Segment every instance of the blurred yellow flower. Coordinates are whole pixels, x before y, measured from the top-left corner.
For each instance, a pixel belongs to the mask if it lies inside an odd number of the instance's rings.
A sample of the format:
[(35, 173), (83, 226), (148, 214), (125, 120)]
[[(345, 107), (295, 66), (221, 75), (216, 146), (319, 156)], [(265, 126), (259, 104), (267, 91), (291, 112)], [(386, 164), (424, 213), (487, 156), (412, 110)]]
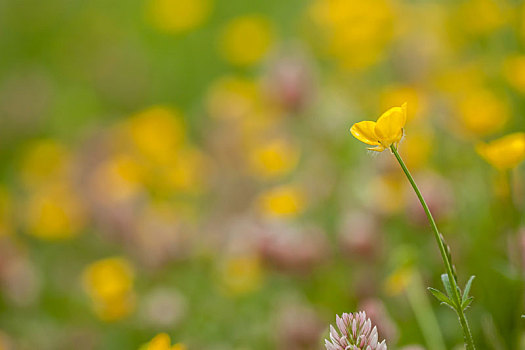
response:
[(207, 111), (211, 117), (224, 120), (235, 120), (248, 117), (256, 108), (258, 102), (259, 94), (258, 87), (254, 80), (232, 76), (227, 76), (221, 78), (213, 83), (208, 93), (207, 102)]
[(397, 147), (403, 136), (404, 132), (403, 128), (404, 128), (406, 121), (407, 109), (406, 102), (400, 107), (395, 107), (391, 108), (380, 116), (377, 122), (369, 121), (364, 121), (354, 124), (351, 128), (352, 135), (361, 141), (369, 145), (376, 146), (372, 148), (367, 148), (370, 150), (381, 152), (393, 145)]
[(412, 130), (410, 134), (404, 141), (404, 146), (400, 149), (400, 153), (403, 157), (407, 165), (410, 169), (416, 169), (421, 167), (425, 165), (429, 158), (431, 154), (433, 147), (433, 137), (432, 133), (427, 130)]
[(386, 294), (392, 296), (398, 295), (402, 293), (410, 284), (413, 278), (414, 272), (411, 267), (401, 267), (394, 271), (386, 280), (384, 284), (384, 289)]
[(268, 19), (259, 15), (249, 15), (232, 19), (226, 26), (223, 31), (219, 44), (220, 51), (225, 59), (232, 64), (244, 66), (249, 66), (258, 63), (267, 53), (273, 44), (274, 36), (272, 26)]
[(235, 296), (247, 294), (255, 291), (261, 287), (263, 278), (263, 271), (260, 260), (258, 256), (250, 253), (250, 254), (235, 255), (228, 256), (221, 262), (219, 274), (221, 284), (226, 293)]
[(460, 100), (458, 105), (460, 121), (465, 130), (475, 135), (481, 136), (493, 133), (503, 128), (510, 116), (509, 109), (504, 100), (489, 90), (482, 88), (474, 88), (466, 92), (465, 96)]
[(491, 165), (500, 170), (508, 170), (517, 167), (525, 158), (525, 133), (521, 132), (510, 134), (490, 142), (486, 144), (482, 143), (478, 144), (476, 148), (477, 152)]
[(406, 202), (404, 194), (404, 179), (397, 173), (384, 173), (373, 178), (370, 182), (368, 188), (370, 195), (366, 195), (366, 199), (370, 201), (370, 206), (381, 213), (386, 214), (392, 214), (397, 213), (402, 209)]
[(113, 156), (98, 166), (94, 173), (92, 180), (96, 189), (107, 195), (113, 200), (119, 201), (123, 200), (127, 200), (141, 192), (143, 188), (144, 176), (145, 169), (139, 161), (129, 154), (121, 153)]
[(175, 34), (196, 28), (205, 22), (208, 18), (210, 14), (212, 5), (211, 0), (148, 0), (147, 14), (151, 23), (158, 29), (168, 33)]
[(243, 147), (250, 148), (261, 138), (261, 135), (266, 135), (274, 133), (277, 130), (283, 128), (279, 124), (282, 116), (281, 111), (270, 106), (267, 104), (261, 103), (248, 118), (241, 120), (239, 127), (242, 144), (243, 142)]
[(136, 302), (136, 297), (134, 293), (129, 293), (124, 295), (120, 295), (116, 298), (107, 300), (103, 299), (97, 300), (93, 300), (93, 307), (96, 314), (102, 321), (108, 322), (112, 322), (117, 321), (126, 317), (132, 313), (135, 308)]
[(390, 86), (383, 91), (380, 97), (380, 102), (381, 108), (385, 110), (392, 106), (401, 105), (405, 103), (410, 106), (410, 110), (407, 110), (407, 121), (409, 122), (414, 119), (419, 118), (425, 113), (426, 107), (426, 102), (424, 96), (415, 88), (411, 86), (401, 85), (397, 85), (393, 86)]
[(139, 152), (149, 160), (160, 162), (164, 162), (171, 157), (174, 152), (184, 143), (186, 131), (182, 115), (174, 109), (161, 106), (154, 106), (131, 117), (126, 123), (127, 130), (133, 144)]
[(92, 299), (96, 313), (102, 320), (109, 321), (114, 321), (122, 318), (128, 315), (134, 310), (135, 304), (135, 295), (133, 289), (134, 271), (129, 261), (124, 258), (118, 257), (113, 257), (97, 261), (86, 267), (83, 273), (83, 285), (87, 293)]
[(259, 198), (259, 204), (264, 215), (272, 217), (292, 217), (298, 215), (303, 211), (306, 204), (306, 200), (305, 195), (302, 189), (293, 185), (285, 185), (268, 190), (262, 193)]
[(22, 162), (20, 171), (24, 184), (28, 186), (35, 186), (52, 181), (62, 180), (68, 169), (71, 158), (66, 146), (55, 140), (49, 139), (37, 140), (32, 144), (24, 156)]
[(134, 275), (134, 273), (130, 263), (126, 259), (119, 257), (113, 257), (97, 261), (88, 266), (84, 272), (84, 285), (91, 296), (95, 298), (106, 299), (114, 298), (114, 297), (128, 292), (132, 290)]
[(482, 64), (478, 61), (467, 64), (459, 64), (440, 70), (434, 78), (438, 89), (446, 93), (450, 96), (454, 97), (463, 93), (484, 85), (487, 78), (487, 75)]
[(488, 34), (502, 27), (507, 22), (508, 14), (501, 1), (487, 0), (470, 0), (462, 3), (459, 9), (458, 18), (458, 25), (465, 29), (469, 32), (476, 35), (483, 35)]
[(280, 176), (288, 173), (296, 167), (299, 157), (299, 150), (287, 140), (282, 138), (277, 138), (264, 143), (256, 145), (251, 151), (249, 156), (250, 160), (250, 168), (253, 174), (262, 178), (270, 178)]
[(504, 74), (509, 83), (517, 90), (525, 95), (525, 55), (519, 55), (507, 58), (504, 65)]
[(274, 130), (279, 127), (276, 125), (282, 120), (283, 112), (277, 106), (266, 101), (257, 81), (253, 79), (234, 76), (226, 76), (220, 78), (213, 83), (208, 91), (206, 102), (207, 113), (213, 118), (226, 123), (233, 136), (240, 141), (240, 148), (251, 150), (259, 144), (261, 136), (270, 130)]
[(310, 14), (320, 34), (319, 41), (327, 54), (335, 58), (343, 69), (354, 69), (365, 68), (375, 63), (381, 59), (393, 35), (394, 13), (388, 1), (382, 0), (369, 0), (365, 1), (355, 0), (315, 0), (310, 9)]
[(28, 232), (37, 237), (50, 240), (70, 238), (80, 233), (86, 223), (86, 217), (84, 208), (80, 200), (75, 194), (72, 188), (64, 184), (49, 184), (33, 190), (29, 195), (26, 215)]
[(184, 148), (173, 154), (171, 160), (158, 170), (157, 176), (154, 175), (150, 180), (150, 186), (168, 191), (177, 191), (191, 193), (198, 193), (204, 188), (206, 176), (206, 158), (204, 154), (198, 150), (193, 148)]
[(181, 343), (174, 344), (172, 347), (171, 340), (169, 335), (165, 333), (160, 333), (153, 338), (149, 343), (141, 347), (140, 350), (186, 350), (186, 346)]

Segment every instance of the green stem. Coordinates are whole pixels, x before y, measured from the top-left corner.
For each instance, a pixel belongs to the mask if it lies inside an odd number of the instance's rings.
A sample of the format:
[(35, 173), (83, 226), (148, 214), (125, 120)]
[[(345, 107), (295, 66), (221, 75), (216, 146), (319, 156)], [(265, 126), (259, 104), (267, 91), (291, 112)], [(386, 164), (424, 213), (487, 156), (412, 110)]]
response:
[(440, 251), (441, 255), (453, 292), (456, 305), (456, 310), (463, 333), (465, 345), (467, 350), (474, 350), (475, 348), (471, 332), (461, 304), (461, 297), (453, 271), (452, 264), (447, 254), (445, 246), (433, 217), (418, 187), (408, 169), (399, 154), (396, 147), (393, 144), (390, 148), (392, 152), (395, 156), (415, 192), (425, 212), (433, 232)]

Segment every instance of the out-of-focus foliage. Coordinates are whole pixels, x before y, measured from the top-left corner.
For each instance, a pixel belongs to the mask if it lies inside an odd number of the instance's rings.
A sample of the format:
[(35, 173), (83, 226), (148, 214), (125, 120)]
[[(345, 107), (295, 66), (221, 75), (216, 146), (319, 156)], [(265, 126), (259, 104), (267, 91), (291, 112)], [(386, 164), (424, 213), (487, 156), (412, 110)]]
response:
[(348, 131), (355, 121), (375, 120), (387, 109), (407, 103), (407, 120), (399, 150), (416, 178), (453, 252), (462, 286), (470, 275), (477, 275), (470, 294), (476, 297), (468, 314), (479, 349), (518, 349), (525, 325), (518, 266), (525, 265), (523, 134), (525, 127), (525, 5), (519, 0), (311, 0), (307, 1), (177, 0), (85, 1), (71, 0), (7, 0), (0, 3), (0, 349), (254, 349), (320, 349), (334, 315), (364, 309), (392, 350), (418, 344), (429, 350), (451, 349), (462, 342), (453, 314), (432, 299), (425, 286), (439, 286), (443, 268), (422, 208), (389, 152), (371, 155)]

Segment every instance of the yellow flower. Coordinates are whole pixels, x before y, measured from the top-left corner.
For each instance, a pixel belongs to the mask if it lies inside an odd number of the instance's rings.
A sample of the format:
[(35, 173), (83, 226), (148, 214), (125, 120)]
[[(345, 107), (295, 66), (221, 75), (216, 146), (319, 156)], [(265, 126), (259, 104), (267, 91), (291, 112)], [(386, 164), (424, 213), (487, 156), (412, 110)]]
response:
[(226, 258), (219, 267), (219, 275), (220, 281), (225, 292), (234, 296), (247, 294), (256, 291), (262, 285), (263, 277), (263, 270), (261, 262), (258, 256), (254, 254), (243, 254), (239, 255), (233, 255)]
[(126, 317), (134, 310), (136, 302), (135, 293), (127, 293), (129, 294), (120, 295), (113, 299), (105, 300), (93, 300), (93, 307), (96, 314), (102, 321), (109, 322), (117, 321)]
[(83, 273), (83, 284), (86, 291), (93, 301), (95, 311), (102, 320), (111, 321), (120, 319), (128, 315), (134, 310), (135, 302), (135, 295), (133, 289), (134, 272), (131, 265), (126, 259), (118, 257), (113, 257), (97, 261), (86, 267)]
[(248, 117), (254, 113), (258, 104), (259, 96), (258, 86), (254, 80), (232, 76), (227, 76), (219, 79), (212, 84), (209, 90), (207, 100), (207, 110), (211, 117), (223, 120), (237, 120)]
[(55, 180), (63, 179), (67, 173), (71, 157), (66, 146), (54, 140), (48, 139), (43, 139), (37, 141), (32, 144), (24, 156), (22, 161), (20, 173), (25, 185), (29, 187), (36, 186)]
[(406, 202), (404, 186), (405, 183), (399, 173), (383, 173), (373, 178), (372, 178), (367, 188), (367, 193), (366, 200), (369, 200), (372, 207), (380, 213), (390, 215), (397, 213), (401, 211)]
[(362, 142), (375, 147), (367, 149), (381, 152), (393, 145), (397, 146), (403, 136), (403, 129), (406, 122), (406, 117), (407, 113), (406, 102), (400, 107), (394, 107), (385, 112), (376, 122), (370, 121), (364, 121), (354, 124), (351, 128), (352, 135)]
[(477, 152), (490, 164), (500, 170), (506, 170), (514, 168), (525, 159), (525, 133), (523, 132), (510, 134), (486, 144), (482, 143), (478, 144), (476, 148)]
[(459, 115), (461, 123), (464, 129), (473, 134), (481, 136), (490, 134), (502, 129), (510, 117), (509, 108), (505, 100), (501, 98), (493, 92), (484, 88), (473, 88), (462, 98), (458, 105)]
[(123, 200), (128, 200), (139, 193), (143, 190), (143, 180), (144, 174), (143, 164), (137, 159), (125, 153), (116, 154), (98, 166), (93, 175), (92, 183), (98, 191), (105, 194), (112, 200), (118, 201)]
[(260, 196), (259, 201), (261, 207), (264, 214), (271, 217), (292, 217), (300, 213), (304, 210), (306, 200), (303, 191), (299, 188), (295, 186), (281, 186), (267, 191)]
[(508, 12), (501, 1), (489, 0), (472, 0), (470, 1), (463, 2), (459, 9), (457, 16), (459, 23), (458, 24), (465, 30), (474, 35), (483, 35), (488, 34), (502, 27), (508, 20)]
[(273, 32), (271, 24), (265, 17), (256, 16), (245, 16), (237, 18), (227, 24), (223, 32), (220, 43), (221, 52), (226, 60), (233, 64), (245, 66), (250, 66), (260, 61), (266, 54), (272, 45), (273, 39)]
[(386, 88), (381, 94), (380, 99), (381, 107), (385, 109), (389, 108), (391, 106), (399, 105), (405, 102), (411, 106), (410, 110), (407, 110), (407, 121), (410, 122), (421, 117), (426, 111), (426, 103), (425, 96), (414, 87), (406, 85), (394, 85)]
[(152, 24), (160, 30), (169, 33), (174, 34), (195, 28), (204, 23), (210, 14), (211, 6), (211, 0), (150, 0), (148, 4), (148, 15)]
[(330, 56), (336, 59), (342, 69), (360, 69), (368, 67), (381, 60), (395, 32), (394, 28), (395, 12), (389, 1), (383, 0), (369, 0), (365, 1), (355, 0), (317, 0), (312, 2), (309, 10), (309, 14), (315, 26), (315, 33), (322, 49)]
[(187, 149), (178, 153), (178, 159), (173, 162), (171, 166), (166, 169), (168, 182), (174, 188), (180, 191), (197, 192), (202, 189), (205, 181), (206, 167), (206, 160), (204, 155), (198, 149)]
[(400, 294), (408, 288), (413, 278), (414, 274), (413, 268), (404, 266), (406, 267), (401, 267), (396, 270), (388, 277), (384, 283), (384, 289), (386, 293), (391, 296), (395, 296)]
[(165, 333), (160, 333), (153, 338), (149, 343), (139, 349), (142, 350), (186, 350), (186, 346), (184, 344), (178, 343), (171, 346), (171, 340), (169, 335)]
[(157, 190), (167, 193), (180, 192), (191, 194), (199, 194), (204, 188), (206, 183), (207, 163), (205, 155), (200, 151), (194, 148), (187, 147), (173, 154), (171, 159), (165, 163), (162, 167), (155, 169), (150, 172), (148, 180), (151, 188)]
[(133, 271), (131, 265), (126, 259), (118, 257), (113, 257), (100, 260), (93, 263), (87, 267), (84, 273), (84, 280), (85, 286), (89, 294), (94, 297), (104, 299), (108, 299), (121, 294), (126, 293), (132, 289), (133, 277)]
[(257, 145), (250, 153), (250, 167), (252, 172), (256, 175), (263, 178), (270, 178), (280, 176), (288, 173), (294, 169), (297, 164), (299, 156), (299, 150), (286, 139), (278, 138), (262, 144)]
[(472, 62), (474, 63), (465, 64), (449, 67), (439, 72), (435, 78), (435, 82), (439, 90), (444, 92), (451, 97), (455, 97), (461, 95), (466, 91), (470, 91), (484, 85), (487, 79), (487, 75), (484, 68), (480, 62)]
[(86, 217), (84, 208), (80, 200), (69, 186), (62, 184), (51, 184), (42, 186), (30, 193), (30, 197), (27, 204), (26, 214), (28, 229), (29, 233), (37, 237), (50, 240), (71, 238), (80, 233), (86, 222)]
[(184, 144), (186, 136), (186, 131), (183, 117), (177, 110), (161, 106), (154, 106), (139, 113), (131, 117), (126, 123), (127, 131), (132, 143), (139, 152), (149, 160), (160, 162), (165, 162), (177, 150)]
[(411, 169), (415, 169), (423, 167), (430, 157), (433, 149), (434, 135), (428, 130), (421, 129), (417, 130), (411, 130), (410, 135), (404, 141), (404, 146), (401, 150), (400, 153), (405, 160), (407, 166)]
[(504, 72), (505, 76), (510, 84), (516, 89), (525, 95), (525, 55), (520, 55), (507, 58), (504, 65)]

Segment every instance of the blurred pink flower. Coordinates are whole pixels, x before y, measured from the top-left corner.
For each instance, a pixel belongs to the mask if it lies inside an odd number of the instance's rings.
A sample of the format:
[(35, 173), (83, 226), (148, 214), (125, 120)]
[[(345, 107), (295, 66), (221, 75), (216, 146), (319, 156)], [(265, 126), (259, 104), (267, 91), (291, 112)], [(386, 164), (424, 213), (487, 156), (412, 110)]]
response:
[(284, 307), (280, 308), (278, 315), (279, 322), (277, 324), (279, 342), (278, 349), (287, 350), (295, 350), (318, 349), (318, 344), (324, 327), (315, 310), (308, 306), (297, 303), (293, 304), (286, 303)]
[(361, 312), (351, 313), (344, 313), (342, 317), (336, 316), (336, 324), (339, 330), (338, 331), (332, 326), (330, 326), (330, 341), (325, 339), (325, 345), (327, 350), (385, 350), (387, 349), (386, 341), (378, 342), (378, 333), (375, 325), (372, 329), (372, 324), (370, 319), (366, 317), (366, 313), (362, 310)]
[(356, 257), (374, 259), (379, 253), (382, 247), (382, 237), (379, 233), (380, 228), (379, 227), (378, 219), (372, 215), (362, 212), (357, 211), (349, 214), (342, 223), (339, 233), (339, 242), (344, 254), (350, 258)]
[(314, 75), (312, 70), (312, 66), (305, 54), (293, 48), (277, 54), (270, 63), (267, 69), (266, 75), (264, 78), (264, 87), (267, 94), (271, 99), (286, 109), (292, 112), (297, 112), (303, 109), (311, 100), (314, 94)]
[(15, 242), (8, 237), (5, 237), (0, 240), (0, 289), (7, 300), (18, 306), (30, 306), (35, 304), (40, 296), (41, 286), (41, 279), (37, 269), (33, 262), (29, 258), (23, 249)]
[(309, 273), (313, 267), (317, 265), (327, 257), (328, 253), (328, 243), (324, 234), (320, 229), (314, 228), (308, 228), (304, 229), (287, 225), (274, 223), (265, 228), (260, 234), (258, 241), (258, 249), (260, 254), (267, 263), (279, 270), (296, 273)]

